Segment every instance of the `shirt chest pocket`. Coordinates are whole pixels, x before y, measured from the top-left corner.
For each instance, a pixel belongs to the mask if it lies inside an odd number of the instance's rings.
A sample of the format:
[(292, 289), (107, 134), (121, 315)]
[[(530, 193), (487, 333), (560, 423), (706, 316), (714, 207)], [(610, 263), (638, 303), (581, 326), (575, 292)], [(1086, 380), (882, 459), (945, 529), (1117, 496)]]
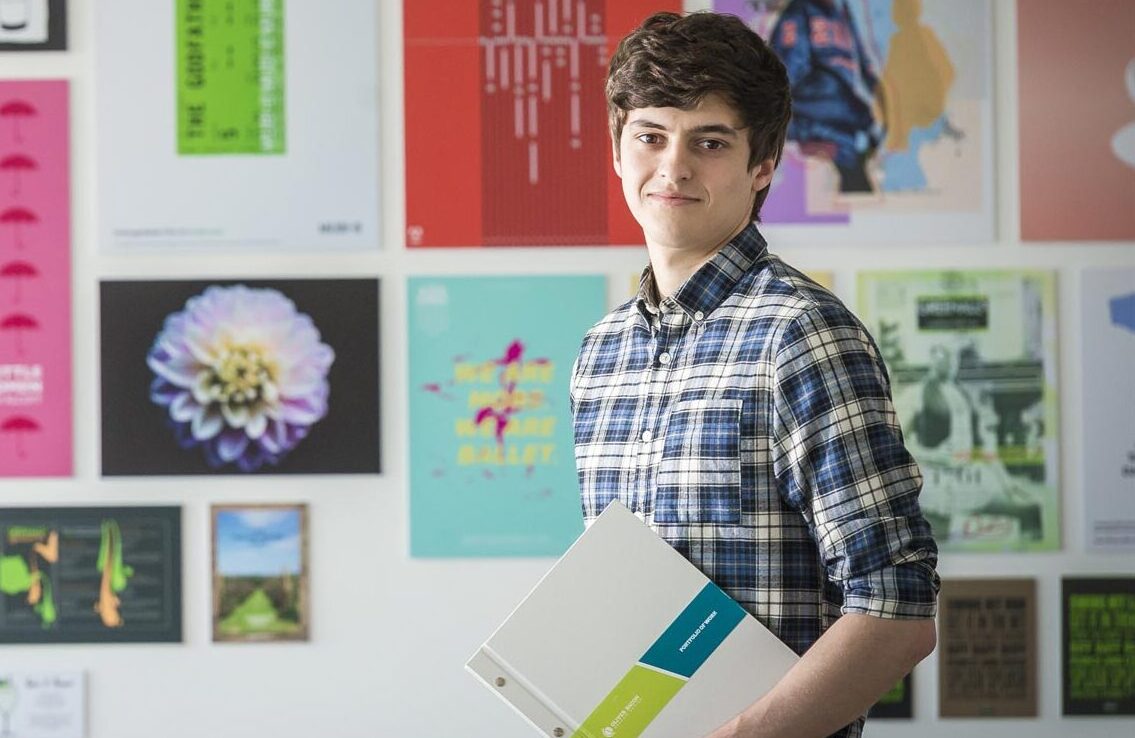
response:
[(740, 433), (742, 401), (716, 399), (681, 402), (674, 407), (665, 431), (662, 458), (658, 468), (654, 515), (654, 521), (661, 523), (700, 523), (739, 524), (741, 508)]

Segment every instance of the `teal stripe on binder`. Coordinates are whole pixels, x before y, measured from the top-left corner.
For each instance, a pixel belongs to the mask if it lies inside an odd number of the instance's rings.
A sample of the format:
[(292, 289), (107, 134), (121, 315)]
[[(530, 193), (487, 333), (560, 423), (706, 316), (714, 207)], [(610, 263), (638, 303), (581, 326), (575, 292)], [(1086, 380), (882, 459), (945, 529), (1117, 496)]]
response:
[(641, 659), (641, 663), (689, 678), (709, 657), (744, 617), (744, 609), (712, 582), (707, 584), (651, 647)]

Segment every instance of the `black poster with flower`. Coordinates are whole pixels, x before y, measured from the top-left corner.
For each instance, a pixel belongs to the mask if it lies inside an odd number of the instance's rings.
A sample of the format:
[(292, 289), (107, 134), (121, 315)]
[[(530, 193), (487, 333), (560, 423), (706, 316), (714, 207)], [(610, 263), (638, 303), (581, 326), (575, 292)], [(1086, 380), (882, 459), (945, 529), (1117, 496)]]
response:
[(305, 279), (293, 280), (161, 281), (103, 281), (100, 287), (101, 319), (102, 475), (130, 475), (287, 474), (374, 473), (380, 471), (379, 407), (378, 282), (373, 279)]

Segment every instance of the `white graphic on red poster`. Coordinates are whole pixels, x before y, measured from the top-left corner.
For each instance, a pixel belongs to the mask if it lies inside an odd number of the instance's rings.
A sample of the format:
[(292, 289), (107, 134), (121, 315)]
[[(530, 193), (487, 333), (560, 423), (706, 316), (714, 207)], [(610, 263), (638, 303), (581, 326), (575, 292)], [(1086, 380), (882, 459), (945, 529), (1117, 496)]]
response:
[(72, 472), (70, 313), (69, 139), (68, 84), (63, 81), (0, 81), (0, 476), (64, 476)]

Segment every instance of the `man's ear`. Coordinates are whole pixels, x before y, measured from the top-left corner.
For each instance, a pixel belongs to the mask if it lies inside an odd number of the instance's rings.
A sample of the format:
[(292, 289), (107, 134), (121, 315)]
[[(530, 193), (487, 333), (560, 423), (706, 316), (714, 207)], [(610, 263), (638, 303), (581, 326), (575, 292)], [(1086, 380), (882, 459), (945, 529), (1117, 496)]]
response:
[(613, 167), (617, 177), (621, 178), (622, 176), (621, 171), (621, 163), (620, 156), (619, 141), (612, 136)]
[(773, 177), (776, 165), (776, 158), (769, 158), (758, 163), (751, 171), (752, 187), (752, 192), (759, 192), (769, 185)]

